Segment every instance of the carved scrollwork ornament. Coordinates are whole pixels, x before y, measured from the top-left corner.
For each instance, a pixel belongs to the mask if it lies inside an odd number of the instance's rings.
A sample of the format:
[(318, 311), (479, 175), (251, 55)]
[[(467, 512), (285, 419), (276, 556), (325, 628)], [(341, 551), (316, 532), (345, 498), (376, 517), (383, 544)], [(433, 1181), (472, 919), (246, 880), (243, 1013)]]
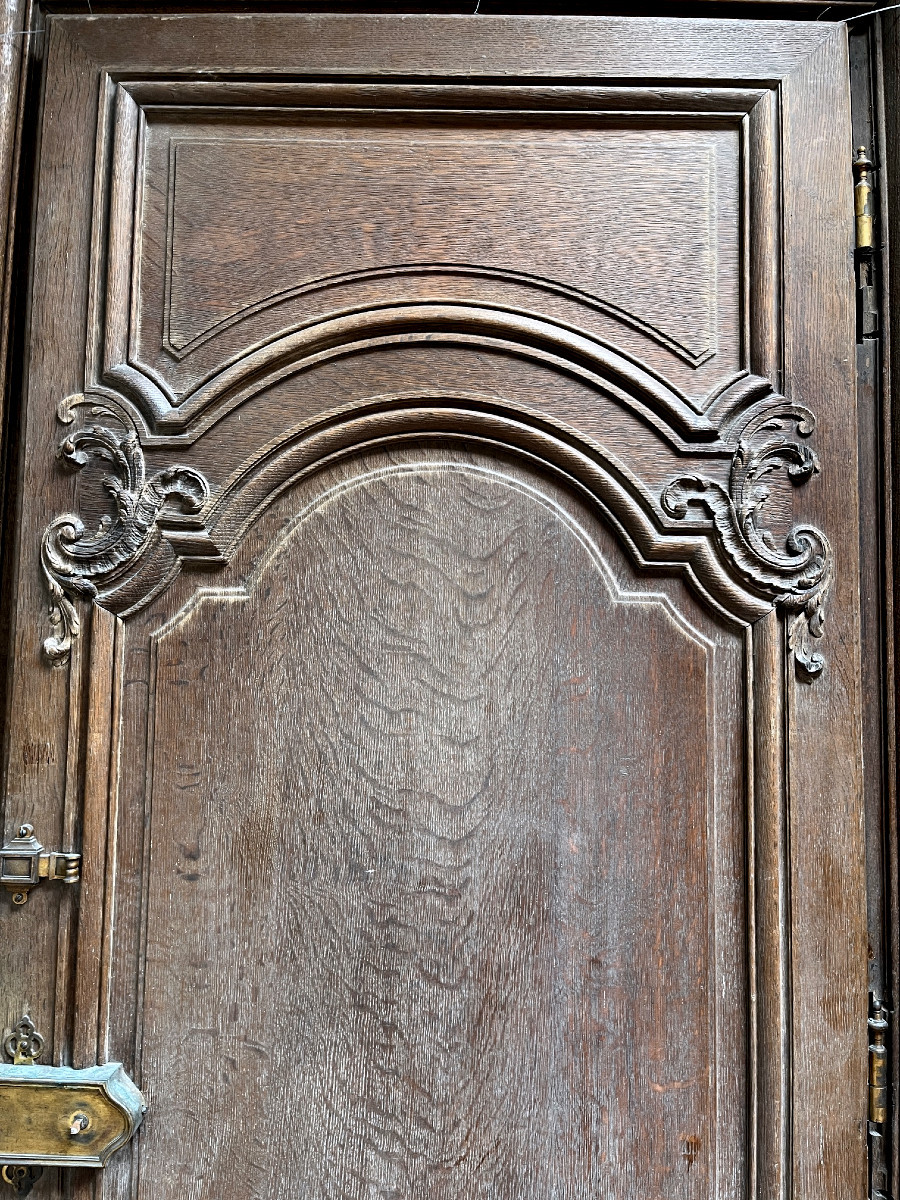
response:
[(792, 426), (797, 438), (808, 438), (815, 430), (815, 417), (808, 408), (774, 395), (741, 427), (731, 466), (728, 488), (702, 475), (685, 475), (669, 483), (661, 494), (661, 508), (671, 518), (687, 520), (693, 505), (705, 511), (712, 519), (720, 548), (744, 582), (793, 616), (788, 628), (788, 641), (800, 678), (808, 683), (822, 672), (826, 659), (813, 646), (813, 640), (823, 637), (824, 605), (833, 577), (833, 554), (825, 533), (809, 525), (795, 525), (785, 537), (782, 549), (764, 522), (765, 506), (771, 495), (770, 478), (782, 470), (793, 484), (800, 485), (820, 470), (819, 458), (808, 444), (785, 435)]
[(199, 512), (209, 499), (209, 486), (202, 474), (190, 467), (174, 465), (147, 476), (138, 430), (128, 412), (109, 401), (98, 402), (78, 393), (67, 398), (59, 405), (58, 416), (61, 423), (72, 424), (77, 408), (90, 407), (90, 416), (103, 422), (88, 424), (67, 435), (60, 444), (57, 455), (63, 466), (79, 471), (92, 462), (107, 464), (102, 483), (113, 503), (115, 515), (104, 516), (95, 532), (89, 531), (79, 516), (69, 513), (55, 518), (45, 530), (41, 545), (41, 565), (50, 595), (50, 620), (54, 632), (43, 643), (44, 656), (53, 666), (67, 662), (81, 624), (76, 601), (96, 599), (101, 589), (134, 564), (153, 538), (159, 513), (170, 500), (178, 502), (185, 513)]

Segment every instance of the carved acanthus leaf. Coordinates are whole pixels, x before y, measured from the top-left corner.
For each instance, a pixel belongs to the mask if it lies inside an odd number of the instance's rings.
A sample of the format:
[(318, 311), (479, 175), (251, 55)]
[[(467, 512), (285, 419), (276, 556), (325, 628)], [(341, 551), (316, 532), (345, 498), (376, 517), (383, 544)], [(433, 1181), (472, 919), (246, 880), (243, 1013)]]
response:
[(44, 654), (53, 665), (67, 661), (74, 640), (81, 632), (76, 600), (96, 598), (103, 587), (136, 562), (153, 537), (159, 513), (170, 499), (178, 501), (184, 512), (199, 512), (209, 497), (209, 484), (199, 472), (186, 466), (170, 466), (148, 477), (137, 429), (127, 412), (106, 402), (98, 403), (78, 394), (67, 398), (60, 406), (58, 419), (67, 424), (72, 422), (77, 408), (89, 405), (92, 417), (104, 420), (102, 424), (89, 424), (63, 438), (57, 454), (63, 465), (78, 471), (93, 461), (106, 464), (103, 486), (111, 498), (116, 515), (104, 517), (95, 531), (89, 531), (77, 515), (67, 513), (54, 519), (43, 533), (40, 560), (51, 598), (50, 615), (54, 633), (43, 642)]
[(824, 669), (824, 657), (813, 649), (811, 639), (822, 638), (824, 619), (824, 602), (832, 580), (833, 557), (829, 541), (820, 530), (803, 524), (792, 527), (781, 548), (764, 522), (764, 508), (772, 492), (768, 482), (775, 473), (784, 471), (794, 484), (801, 484), (819, 471), (819, 459), (808, 445), (784, 435), (791, 426), (799, 437), (807, 438), (815, 429), (815, 418), (807, 408), (775, 395), (742, 426), (732, 461), (728, 488), (704, 476), (686, 475), (671, 482), (662, 492), (661, 506), (668, 515), (682, 521), (688, 517), (691, 504), (701, 507), (712, 519), (721, 548), (744, 582), (793, 615), (789, 628), (789, 643), (801, 678), (810, 681)]

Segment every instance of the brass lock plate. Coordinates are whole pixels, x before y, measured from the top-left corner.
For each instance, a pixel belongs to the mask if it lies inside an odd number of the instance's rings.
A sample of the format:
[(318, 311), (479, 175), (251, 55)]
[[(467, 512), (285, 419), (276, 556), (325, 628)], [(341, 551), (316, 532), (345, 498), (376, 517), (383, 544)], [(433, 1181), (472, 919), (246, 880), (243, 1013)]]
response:
[(142, 1120), (147, 1105), (119, 1062), (105, 1065), (81, 1070), (60, 1067), (0, 1065), (0, 1162), (7, 1164), (102, 1167), (110, 1155), (130, 1139)]

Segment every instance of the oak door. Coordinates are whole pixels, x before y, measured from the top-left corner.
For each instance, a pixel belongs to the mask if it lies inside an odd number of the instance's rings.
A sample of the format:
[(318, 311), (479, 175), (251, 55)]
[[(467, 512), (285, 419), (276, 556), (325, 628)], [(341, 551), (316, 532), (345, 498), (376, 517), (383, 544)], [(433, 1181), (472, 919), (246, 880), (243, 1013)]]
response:
[(4, 832), (30, 821), (43, 842), (83, 852), (81, 884), (38, 886), (26, 905), (1, 905), (7, 1024), (30, 1012), (56, 1063), (124, 1062), (150, 1103), (138, 1137), (103, 1170), (45, 1175), (44, 1194), (150, 1199), (535, 1200), (862, 1197), (865, 1184), (865, 976), (849, 93), (844, 29), (805, 23), (612, 19), (199, 15), (52, 17), (47, 38), (30, 308)]

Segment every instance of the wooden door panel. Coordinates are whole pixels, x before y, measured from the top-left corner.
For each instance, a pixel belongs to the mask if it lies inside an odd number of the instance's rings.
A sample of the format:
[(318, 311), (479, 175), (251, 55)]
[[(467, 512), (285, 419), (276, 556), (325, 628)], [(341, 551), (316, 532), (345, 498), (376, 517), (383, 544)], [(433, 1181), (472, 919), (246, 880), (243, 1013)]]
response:
[[(427, 305), (441, 304), (452, 329), (470, 325), (472, 306), (506, 323), (507, 332), (534, 341), (580, 341), (577, 353), (587, 367), (612, 349), (670, 391), (688, 423), (745, 372), (742, 362), (740, 181), (746, 164), (756, 173), (766, 168), (765, 155), (749, 147), (743, 125), (760, 126), (772, 138), (770, 94), (752, 89), (700, 96), (691, 89), (431, 87), (329, 84), (234, 87), (121, 83), (109, 101), (108, 153), (98, 168), (109, 173), (108, 261), (95, 276), (95, 304), (105, 326), (93, 369), (137, 400), (160, 432), (183, 430), (202, 409), (227, 403), (250, 369), (270, 371), (290, 337), (328, 346), (349, 336), (326, 328), (326, 320), (356, 317), (355, 335), (395, 316), (391, 331), (422, 325)], [(96, 211), (96, 225), (107, 225), (106, 211)]]
[[(481, 116), (450, 109), (453, 96), (423, 94), (411, 88), (322, 86), (285, 93), (276, 116), (264, 121), (218, 110), (215, 121), (197, 104), (176, 109), (141, 106), (146, 132), (134, 170), (143, 188), (139, 217), (140, 290), (129, 363), (160, 381), (170, 403), (186, 403), (206, 375), (257, 343), (336, 313), (439, 300), (533, 313), (594, 334), (660, 371), (701, 404), (740, 370), (739, 200), (740, 166), (739, 117), (723, 115), (717, 128), (700, 128), (690, 112), (658, 129), (643, 128), (646, 117), (589, 112), (588, 103), (624, 103), (628, 95), (576, 97), (584, 112), (546, 111), (547, 94), (519, 91), (519, 103), (537, 112), (509, 111), (510, 96), (472, 87), (456, 103), (492, 109)], [(113, 243), (132, 253), (124, 236)]]
[[(143, 737), (144, 681), (149, 691), (152, 754), (142, 805), (135, 791), (122, 837), (149, 838), (140, 1075), (178, 1121), (159, 1122), (141, 1144), (141, 1193), (217, 1195), (252, 1188), (256, 1174), (274, 1162), (273, 1195), (297, 1194), (578, 1195), (591, 1186), (688, 1195), (735, 1187), (744, 1144), (742, 1027), (736, 1007), (722, 1003), (722, 989), (744, 993), (742, 637), (704, 616), (681, 584), (642, 582), (597, 517), (552, 482), (494, 456), (423, 449), (373, 457), (316, 477), (290, 495), (212, 589), (184, 579), (125, 635), (123, 725)], [(114, 969), (114, 1013), (128, 1012), (134, 974)], [(171, 1056), (173, 1013), (194, 1049)], [(199, 1156), (184, 1141), (185, 1126), (209, 1130)], [(135, 769), (141, 754), (126, 735), (118, 754)], [(222, 1121), (222, 1088), (239, 1119)]]
[(15, 989), (54, 1032), (55, 1054), (77, 1064), (121, 1058), (152, 1101), (138, 1141), (104, 1170), (104, 1196), (581, 1197), (598, 1189), (655, 1196), (846, 1196), (864, 1181), (865, 977), (859, 738), (858, 598), (846, 52), (842, 30), (772, 22), (196, 16), (55, 18), (50, 27), (39, 174), (7, 813), (84, 847), (80, 900), (35, 895), (36, 954), (59, 961), (53, 986), (23, 950), (27, 914), (0, 912), (17, 959)]

